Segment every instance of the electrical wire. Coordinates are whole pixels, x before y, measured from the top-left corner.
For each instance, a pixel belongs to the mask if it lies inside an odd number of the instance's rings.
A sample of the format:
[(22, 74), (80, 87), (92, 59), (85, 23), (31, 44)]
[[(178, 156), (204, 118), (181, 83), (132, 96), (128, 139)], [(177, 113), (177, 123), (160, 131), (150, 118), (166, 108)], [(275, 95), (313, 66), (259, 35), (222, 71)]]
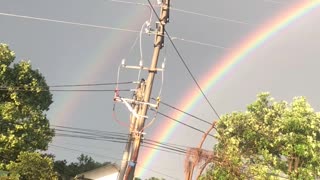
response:
[[(95, 135), (99, 136), (110, 135), (121, 137), (125, 137), (129, 135), (128, 133), (124, 133), (109, 131), (105, 131), (95, 130), (89, 129), (77, 128), (65, 126), (50, 125), (56, 130), (68, 132), (75, 133), (80, 133), (88, 135)], [(182, 147), (186, 147), (188, 146), (179, 145), (171, 143), (165, 143), (153, 140), (148, 139), (144, 139), (144, 141), (147, 141), (159, 144), (174, 146)]]
[[(143, 67), (143, 55), (142, 40), (142, 33), (144, 28), (147, 23), (147, 20), (141, 27), (141, 29), (139, 35), (139, 45), (140, 55), (139, 66), (142, 67)], [(142, 70), (140, 67), (138, 74), (137, 82), (138, 81), (140, 81), (141, 70)]]
[[(122, 161), (122, 159), (117, 158), (108, 156), (95, 153), (84, 151), (79, 150), (67, 147), (54, 144), (50, 144), (49, 147), (57, 148), (66, 150), (71, 151), (83, 153), (88, 154), (95, 155), (93, 156), (103, 157), (111, 159), (118, 161)], [(139, 167), (152, 172), (174, 179), (179, 180), (179, 179), (174, 177), (158, 171), (151, 169), (152, 168), (147, 168), (137, 163), (136, 165), (139, 166)]]
[(128, 143), (128, 140), (123, 138), (124, 139), (115, 140), (103, 138), (95, 137), (96, 136), (91, 136), (75, 135), (69, 134), (59, 133), (54, 134), (58, 137), (60, 136), (61, 137), (77, 138), (83, 139), (94, 140), (109, 142), (116, 143), (124, 144)]
[(53, 85), (48, 85), (48, 87), (84, 87), (99, 86), (117, 85), (130, 84), (134, 83), (133, 81), (129, 81), (127, 82), (119, 82), (103, 83), (95, 83), (79, 84), (69, 84)]
[[(42, 89), (38, 90), (24, 89), (14, 89), (4, 88), (0, 88), (0, 91), (12, 91), (29, 92), (114, 92), (114, 90), (110, 89)], [(125, 91), (129, 92), (134, 90), (131, 89), (121, 89), (117, 91)]]
[[(167, 146), (163, 145), (156, 144), (148, 142), (143, 142), (143, 144), (148, 144), (143, 146), (145, 146), (149, 145), (149, 148), (151, 148), (155, 150), (164, 151), (168, 153), (175, 153), (173, 154), (179, 153), (179, 155), (187, 153), (185, 149), (179, 149), (176, 147)], [(75, 135), (69, 134), (57, 133), (57, 137), (64, 137), (73, 138), (84, 139), (100, 141), (115, 143), (118, 143), (123, 144), (128, 143), (128, 141), (120, 140), (112, 140), (103, 138), (99, 138), (87, 136)]]
[[(66, 135), (72, 135), (72, 137), (80, 137), (80, 138), (84, 137), (93, 138), (110, 139), (123, 140), (127, 140), (124, 138), (126, 138), (128, 134), (110, 134), (110, 132), (103, 133), (99, 132), (98, 133), (93, 131), (78, 131), (74, 130), (62, 129), (54, 128), (55, 131), (58, 131), (58, 133), (55, 133), (63, 136)], [(185, 151), (185, 148), (187, 148), (187, 146), (184, 146), (171, 143), (165, 143), (153, 140), (148, 139), (144, 139), (144, 142), (154, 145), (161, 145), (161, 147), (168, 147), (173, 148), (180, 151)], [(79, 136), (81, 135), (86, 135), (84, 136)], [(78, 135), (73, 135), (73, 134), (77, 134)], [(64, 132), (64, 133), (60, 133), (60, 132)], [(70, 133), (68, 134), (64, 134), (66, 133)]]
[[(214, 16), (198, 12), (191, 11), (178, 8), (172, 7), (171, 5), (171, 10), (188, 14), (204, 17), (221, 21), (224, 21), (238, 24), (247, 25), (253, 25), (247, 22), (233, 19), (221, 17), (219, 16)], [(138, 5), (145, 6), (149, 6), (149, 5), (144, 3), (132, 2), (121, 0), (108, 0), (108, 1), (120, 3), (127, 4)], [(265, 0), (263, 1), (269, 1), (274, 2), (276, 1), (270, 0)], [(159, 6), (157, 5), (151, 5), (154, 6)]]
[(144, 142), (144, 143), (149, 145), (154, 146), (157, 148), (164, 148), (164, 149), (173, 151), (181, 153), (186, 153), (186, 150), (182, 149), (178, 149), (173, 147), (167, 146), (156, 144), (155, 144), (148, 142)]
[(186, 153), (173, 152), (168, 150), (162, 149), (147, 145), (141, 144), (141, 147), (155, 150), (164, 152), (172, 154), (181, 155), (179, 156), (184, 156), (185, 154)]
[(68, 126), (54, 125), (55, 124), (49, 126), (55, 127), (67, 129), (79, 130), (89, 132), (93, 132), (105, 134), (113, 134), (126, 135), (130, 135), (126, 133), (125, 133), (110, 131), (95, 130), (83, 128), (72, 127)]
[(177, 40), (185, 42), (199, 45), (211, 47), (218, 49), (227, 50), (231, 50), (231, 48), (228, 48), (224, 46), (218, 45), (207, 43), (202, 42), (193, 40), (186, 39), (177, 37), (171, 37), (171, 40)]
[[(55, 85), (39, 86), (34, 87), (37, 88), (45, 88), (49, 87), (50, 88), (55, 87), (53, 88), (70, 87), (92, 87), (101, 86), (118, 85), (131, 84), (135, 82), (131, 81), (125, 82), (120, 82), (116, 81), (118, 82), (101, 83), (93, 83), (77, 84), (59, 84)], [(20, 86), (14, 86), (14, 88), (23, 88), (26, 86), (22, 85)], [(5, 88), (10, 87), (5, 85), (0, 85), (0, 88)], [(25, 85), (28, 86), (28, 84)]]
[(269, 0), (263, 0), (264, 2), (278, 4), (288, 4), (288, 2), (282, 2), (284, 1), (279, 2), (281, 1)]
[[(201, 87), (197, 81), (195, 77), (188, 66), (184, 59), (179, 51), (171, 38), (171, 37), (166, 29), (164, 27), (164, 31), (167, 36), (168, 36), (169, 40), (171, 43), (174, 49), (179, 57), (179, 58), (184, 65), (188, 72), (192, 78), (194, 82), (198, 88), (202, 95), (205, 99), (215, 114), (218, 118), (219, 120), (220, 118), (220, 117), (218, 113), (211, 103), (208, 98), (205, 94)], [(151, 0), (147, 0), (154, 13), (159, 21), (161, 21), (160, 17), (159, 16), (152, 5), (150, 1)]]
[(75, 149), (62, 146), (53, 144), (50, 144), (49, 146), (58, 148), (72, 151), (84, 153), (93, 155), (97, 156), (104, 157), (115, 160), (123, 160), (118, 158), (117, 158), (104, 155), (100, 155), (95, 153), (90, 152), (82, 151)]
[[(115, 135), (126, 136), (130, 135), (128, 133), (124, 133), (111, 131), (93, 130), (94, 129), (79, 128), (67, 126), (55, 125), (54, 124), (49, 126), (63, 129), (68, 129), (80, 131), (92, 133), (95, 133), (99, 135)], [(165, 143), (145, 138), (144, 141), (148, 141), (161, 144), (175, 146), (179, 147), (188, 148), (188, 146), (178, 145), (180, 144), (169, 143)]]
[[(213, 125), (213, 123), (211, 123), (208, 121), (198, 117), (189, 113), (178, 108), (168, 104), (169, 103), (166, 103), (162, 101), (160, 101), (160, 104), (162, 104), (166, 106), (171, 108), (180, 112), (196, 119), (209, 125)], [(155, 98), (151, 98), (154, 100), (155, 100)]]
[(145, 138), (144, 137), (144, 141), (148, 141), (156, 143), (160, 143), (161, 144), (173, 146), (177, 147), (181, 147), (185, 149), (187, 148), (191, 148), (188, 146), (182, 145), (173, 143), (165, 142), (160, 142), (158, 141)]
[[(104, 132), (99, 131), (97, 132), (94, 130), (77, 131), (78, 128), (65, 128), (59, 129), (55, 128), (56, 134), (58, 136), (67, 137), (78, 138), (94, 140), (99, 140), (111, 142), (122, 143), (126, 143), (127, 141), (126, 136), (127, 138), (127, 134), (123, 133), (120, 134), (120, 137), (118, 133), (114, 134), (114, 132)], [(186, 149), (190, 147), (184, 146), (171, 143), (166, 143), (153, 140), (149, 139), (144, 139), (143, 142), (148, 145), (150, 145), (156, 149), (160, 150), (161, 149), (166, 149), (164, 150), (180, 153), (186, 153)], [(75, 129), (77, 130), (72, 130)]]
[[(86, 27), (103, 29), (114, 30), (127, 32), (138, 33), (138, 37), (139, 37), (140, 30), (135, 30), (122, 28), (118, 28), (106, 26), (102, 26), (89, 24), (79, 23), (75, 22), (65, 21), (53, 19), (44, 18), (29, 16), (15, 14), (7, 13), (1, 13), (0, 11), (0, 16), (6, 16), (20, 18), (33, 20), (37, 20), (41, 21), (59, 23), (71, 25), (82, 26)], [(222, 49), (226, 49), (228, 48), (223, 48), (223, 46), (221, 46), (213, 44), (200, 42), (201, 41), (190, 40), (183, 38), (175, 37), (171, 37), (185, 42), (186, 42), (200, 45), (205, 46)], [(149, 35), (149, 34), (144, 32), (143, 34), (145, 34)]]
[(86, 132), (82, 131), (72, 130), (61, 129), (55, 128), (55, 131), (62, 132), (72, 133), (79, 134), (90, 135), (103, 138), (118, 139), (125, 138), (128, 136), (125, 134), (122, 135), (118, 134), (103, 134), (91, 132)]
[(171, 7), (170, 8), (175, 11), (184, 13), (189, 14), (195, 15), (208, 18), (217, 20), (221, 21), (225, 21), (238, 24), (247, 25), (253, 25), (249, 23), (244, 21), (237, 20), (226, 18), (224, 18), (222, 17), (209, 15), (197, 12), (190, 11), (177, 8)]
[(7, 13), (1, 13), (0, 11), (0, 15), (2, 16), (6, 16), (20, 18), (34, 20), (50, 22), (66, 24), (79, 26), (86, 27), (96, 28), (103, 29), (113, 30), (126, 32), (135, 33), (139, 33), (139, 31), (130, 29), (121, 28), (117, 28), (108, 26), (104, 26), (88, 24), (75, 22), (59, 20), (52, 19), (46, 18), (42, 18), (31, 16), (22, 15)]
[[(158, 114), (162, 115), (162, 116), (167, 118), (168, 119), (172, 120), (176, 122), (192, 129), (196, 131), (200, 132), (204, 134), (205, 132), (200, 129), (197, 128), (192, 126), (180, 121), (165, 114), (158, 111)], [(209, 136), (214, 137), (213, 135), (209, 134)], [(153, 111), (155, 110), (150, 109)]]

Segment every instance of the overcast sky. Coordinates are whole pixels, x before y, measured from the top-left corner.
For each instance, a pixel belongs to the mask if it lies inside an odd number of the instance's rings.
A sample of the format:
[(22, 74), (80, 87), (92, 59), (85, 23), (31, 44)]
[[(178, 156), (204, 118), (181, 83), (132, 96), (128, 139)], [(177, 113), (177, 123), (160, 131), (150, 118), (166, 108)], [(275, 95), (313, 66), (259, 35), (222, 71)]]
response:
[[(139, 42), (129, 51), (137, 36), (137, 33), (94, 27), (90, 27), (45, 21), (49, 19), (140, 31), (141, 26), (150, 16), (150, 9), (145, 6), (115, 2), (108, 0), (57, 0), (53, 1), (43, 0), (0, 0), (0, 13), (4, 13), (45, 19), (36, 20), (0, 15), (0, 42), (8, 44), (16, 52), (17, 61), (23, 59), (31, 60), (33, 67), (39, 69), (46, 78), (49, 85), (88, 83), (115, 82), (117, 77), (117, 69), (122, 59), (126, 58), (128, 64), (137, 65), (140, 59)], [(320, 60), (320, 27), (319, 23), (320, 7), (295, 21), (247, 56), (211, 89), (206, 94), (220, 115), (230, 112), (244, 110), (249, 103), (253, 102), (259, 92), (268, 91), (278, 100), (290, 100), (295, 96), (306, 96), (317, 112), (320, 108), (320, 87), (318, 81)], [(267, 22), (299, 1), (291, 0), (208, 0), (196, 1), (174, 0), (171, 5), (176, 8), (204, 14), (218, 18), (207, 17), (175, 11), (170, 12), (170, 24), (166, 27), (172, 36), (223, 47), (226, 49), (177, 40), (173, 40), (195, 76), (199, 81), (208, 72), (239, 44)], [(108, 131), (127, 133), (129, 128), (119, 124), (112, 118), (113, 100), (113, 92), (54, 92), (54, 102), (47, 114), (51, 124)], [(72, 162), (82, 152), (101, 162), (110, 161), (119, 163), (125, 144), (61, 137), (56, 137), (48, 151), (54, 153), (57, 159), (66, 159)], [(195, 85), (170, 44), (166, 40), (166, 48), (162, 51), (160, 62), (167, 57), (163, 88), (162, 100), (176, 107), (187, 98), (188, 92), (195, 88)], [(154, 160), (142, 177), (146, 178), (151, 176), (162, 177), (169, 179), (183, 179), (183, 156), (160, 151)], [(178, 125), (168, 142), (188, 146), (197, 146), (202, 134), (182, 125)], [(217, 118), (203, 98), (189, 113), (210, 121)], [(144, 63), (148, 65), (151, 58), (154, 36), (143, 35), (141, 44)], [(167, 130), (161, 128), (169, 121), (159, 115), (154, 124), (146, 130), (146, 138), (157, 140), (153, 133)], [(116, 104), (117, 117), (124, 122), (128, 122), (129, 113), (123, 104)], [(120, 81), (136, 80), (139, 74), (135, 71), (123, 70), (120, 74)], [(209, 126), (189, 118), (180, 119), (193, 126), (205, 131)], [(160, 89), (161, 79), (157, 76), (153, 96), (156, 96)], [(171, 116), (174, 111), (161, 105), (160, 111)], [(212, 138), (204, 146), (209, 150), (214, 146)], [(148, 3), (144, 0), (129, 0), (133, 2)], [(115, 89), (113, 85), (103, 89)], [(152, 27), (156, 20), (153, 15)], [(130, 94), (122, 94), (130, 98)], [(143, 148), (140, 155), (143, 156)]]

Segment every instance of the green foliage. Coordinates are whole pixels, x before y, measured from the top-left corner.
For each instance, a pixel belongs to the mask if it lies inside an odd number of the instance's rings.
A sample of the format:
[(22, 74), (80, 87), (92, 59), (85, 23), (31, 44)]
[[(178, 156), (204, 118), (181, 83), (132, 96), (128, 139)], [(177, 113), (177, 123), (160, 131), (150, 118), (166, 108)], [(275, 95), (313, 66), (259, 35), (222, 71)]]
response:
[(166, 180), (162, 178), (162, 179), (154, 177), (152, 177), (150, 178), (145, 180)]
[[(166, 180), (163, 178), (159, 179), (161, 178), (152, 177), (144, 180)], [(143, 180), (141, 178), (135, 177), (134, 180)]]
[(223, 116), (217, 125), (217, 138), (218, 142), (213, 151), (219, 156), (219, 160), (214, 160), (210, 168), (202, 179), (278, 179), (284, 178), (295, 179), (314, 179), (320, 176), (320, 114), (315, 112), (307, 102), (304, 97), (296, 97), (291, 104), (283, 101), (279, 102), (275, 102), (267, 93), (262, 93), (254, 103), (248, 106), (246, 112), (236, 112)]
[(53, 169), (53, 161), (51, 158), (47, 157), (42, 157), (39, 153), (35, 152), (21, 152), (16, 162), (11, 161), (7, 166), (8, 171), (10, 172), (10, 176), (8, 176), (12, 179), (29, 180), (48, 180), (48, 179), (52, 180), (56, 180), (58, 179), (56, 174)]
[(11, 161), (15, 161), (20, 152), (27, 151), (46, 150), (54, 134), (53, 130), (49, 126), (49, 122), (45, 114), (46, 111), (49, 110), (49, 106), (52, 102), (52, 96), (46, 83), (44, 78), (38, 70), (33, 70), (30, 63), (26, 61), (22, 61), (13, 65), (15, 57), (13, 52), (9, 49), (7, 45), (0, 44), (0, 169), (2, 169)]
[(105, 165), (111, 164), (110, 162), (100, 163), (95, 161), (89, 156), (82, 154), (76, 159), (78, 160), (77, 162), (73, 162), (69, 164), (68, 164), (66, 160), (59, 160), (54, 162), (54, 169), (59, 175), (59, 179), (68, 179), (72, 178), (81, 173), (95, 169)]

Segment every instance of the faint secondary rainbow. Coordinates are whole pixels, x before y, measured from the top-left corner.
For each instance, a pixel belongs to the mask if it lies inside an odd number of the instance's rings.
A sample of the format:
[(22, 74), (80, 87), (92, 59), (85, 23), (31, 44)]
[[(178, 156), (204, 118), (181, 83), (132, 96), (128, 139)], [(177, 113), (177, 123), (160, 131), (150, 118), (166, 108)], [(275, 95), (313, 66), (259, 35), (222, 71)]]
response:
[[(271, 21), (258, 28), (259, 29), (247, 37), (248, 38), (237, 46), (233, 51), (226, 53), (229, 54), (225, 56), (219, 61), (220, 63), (214, 66), (210, 72), (204, 75), (200, 82), (202, 86), (204, 91), (207, 92), (214, 86), (229, 72), (238, 64), (244, 60), (250, 53), (259, 47), (265, 42), (278, 32), (285, 28), (293, 22), (303, 16), (307, 14), (316, 8), (320, 7), (320, 0), (316, 0), (312, 1), (311, 0), (307, 1), (304, 1), (296, 4), (271, 20)], [(186, 93), (184, 97), (189, 97), (182, 100), (179, 105), (179, 108), (187, 112), (193, 109), (197, 103), (202, 97), (198, 90), (194, 88), (190, 91)], [(153, 135), (154, 139), (158, 141), (163, 142), (167, 141), (177, 127), (177, 123), (171, 121), (159, 128), (164, 130)], [(140, 163), (140, 167), (149, 167), (152, 162), (155, 158), (157, 154), (157, 150), (150, 150), (148, 149), (144, 155), (140, 157), (139, 161)], [(136, 177), (140, 177), (143, 176), (146, 170), (146, 169), (137, 167)], [(170, 116), (181, 121), (183, 119), (184, 115), (180, 113), (175, 113)]]
[[(88, 60), (82, 67), (77, 67), (77, 72), (87, 72), (73, 81), (75, 82), (82, 83), (86, 83), (90, 82), (95, 83), (99, 72), (114, 66), (117, 63), (114, 57), (120, 53), (121, 47), (123, 44), (128, 43), (128, 39), (133, 32), (122, 32), (126, 34), (119, 39), (118, 31), (112, 30), (106, 30), (106, 37), (102, 43), (100, 48), (95, 52), (93, 52), (94, 56)], [(82, 94), (77, 92), (64, 94), (56, 93), (56, 98), (61, 98), (59, 102), (59, 106), (57, 109), (51, 110), (50, 119), (52, 119), (51, 123), (54, 125), (62, 125), (69, 126), (75, 121), (71, 118), (77, 107), (79, 106)], [(145, 14), (141, 13), (141, 9), (137, 8), (137, 9), (127, 14), (135, 14), (138, 16), (133, 16), (129, 15), (122, 19), (120, 24), (125, 24), (129, 26), (139, 23), (143, 23), (144, 20), (148, 18)], [(111, 48), (106, 49), (107, 44), (112, 44)], [(121, 59), (119, 59), (118, 63), (120, 63)]]

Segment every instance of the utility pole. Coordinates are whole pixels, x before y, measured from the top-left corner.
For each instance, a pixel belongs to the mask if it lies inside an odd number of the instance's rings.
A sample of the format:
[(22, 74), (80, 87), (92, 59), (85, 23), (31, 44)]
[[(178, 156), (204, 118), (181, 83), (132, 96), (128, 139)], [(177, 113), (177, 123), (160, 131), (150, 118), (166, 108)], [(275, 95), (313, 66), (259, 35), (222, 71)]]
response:
[[(129, 131), (130, 133), (128, 139), (128, 141), (125, 148), (121, 164), (120, 168), (120, 172), (118, 178), (118, 180), (121, 180), (126, 179), (125, 176), (128, 164), (128, 161), (130, 157), (130, 153), (133, 136), (134, 135), (133, 133), (135, 130), (136, 116), (134, 116), (132, 115), (130, 119), (130, 127)], [(134, 96), (132, 105), (133, 105), (135, 113), (136, 112), (138, 112), (140, 106), (141, 105), (134, 102), (138, 102), (142, 101), (143, 97), (143, 92), (145, 89), (145, 83), (144, 79), (142, 79), (139, 84), (137, 88), (137, 91)]]
[[(139, 116), (131, 117), (133, 118), (131, 122), (133, 124), (130, 128), (130, 137), (129, 142), (126, 148), (123, 161), (123, 167), (125, 167), (125, 170), (121, 169), (119, 179), (122, 180), (133, 180), (139, 153), (140, 148), (143, 138), (143, 134), (147, 111), (150, 105), (149, 101), (150, 101), (151, 94), (155, 75), (158, 71), (157, 67), (159, 55), (160, 51), (164, 45), (165, 27), (169, 20), (170, 0), (162, 0), (161, 4), (161, 10), (159, 18), (160, 18), (160, 22), (157, 22), (155, 38), (154, 45), (154, 50), (151, 64), (148, 70), (149, 72), (148, 77), (145, 83), (145, 88), (138, 88), (138, 90), (142, 96), (142, 103), (139, 103), (134, 106), (134, 109), (137, 110)], [(129, 149), (131, 150), (129, 154)]]

